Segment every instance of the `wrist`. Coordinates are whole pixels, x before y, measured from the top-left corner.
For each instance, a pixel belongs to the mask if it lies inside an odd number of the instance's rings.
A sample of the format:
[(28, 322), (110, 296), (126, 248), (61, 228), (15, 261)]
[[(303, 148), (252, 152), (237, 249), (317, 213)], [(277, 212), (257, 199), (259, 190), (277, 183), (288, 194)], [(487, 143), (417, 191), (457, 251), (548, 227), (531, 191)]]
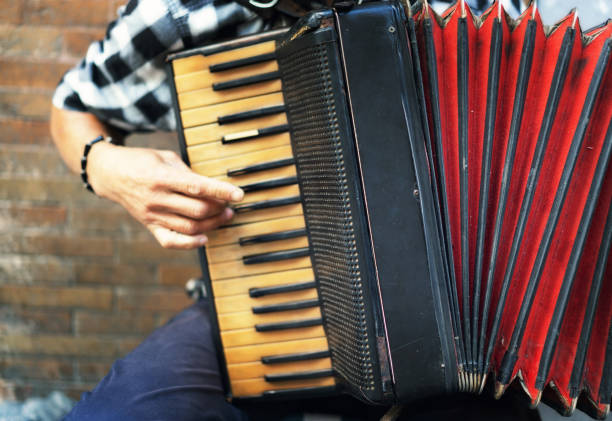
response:
[(86, 172), (87, 176), (87, 180), (94, 193), (100, 196), (106, 196), (105, 180), (107, 180), (108, 164), (113, 162), (112, 158), (109, 158), (109, 154), (119, 147), (107, 141), (103, 141), (92, 145), (87, 157)]

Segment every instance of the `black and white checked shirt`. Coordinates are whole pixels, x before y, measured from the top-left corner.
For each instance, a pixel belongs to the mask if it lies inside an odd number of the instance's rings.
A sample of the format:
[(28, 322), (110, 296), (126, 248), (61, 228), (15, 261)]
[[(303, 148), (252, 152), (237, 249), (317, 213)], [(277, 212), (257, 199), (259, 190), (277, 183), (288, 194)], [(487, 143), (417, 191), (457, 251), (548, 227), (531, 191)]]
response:
[[(53, 97), (53, 103), (56, 107), (77, 111), (90, 111), (102, 120), (127, 132), (137, 132), (157, 130), (176, 130), (176, 122), (172, 110), (170, 88), (164, 68), (164, 59), (169, 52), (194, 47), (221, 37), (226, 38), (254, 32), (264, 29), (264, 22), (249, 10), (230, 0), (130, 0), (126, 6), (120, 8), (118, 18), (109, 25), (104, 39), (92, 44), (81, 62), (65, 74)], [(474, 12), (480, 13), (490, 4), (490, 0), (466, 0)], [(521, 7), (519, 0), (502, 0), (507, 11), (515, 14)], [(450, 5), (454, 0), (429, 1), (440, 12)]]
[(119, 9), (118, 18), (109, 25), (104, 39), (92, 44), (79, 64), (64, 75), (54, 94), (53, 103), (56, 107), (77, 111), (90, 111), (103, 121), (128, 132), (159, 130), (174, 130), (176, 125), (171, 105), (171, 94), (164, 67), (164, 59), (169, 52), (194, 47), (221, 36), (226, 37), (254, 32), (262, 29), (263, 22), (252, 12), (232, 1), (204, 0), (130, 0), (127, 5)]

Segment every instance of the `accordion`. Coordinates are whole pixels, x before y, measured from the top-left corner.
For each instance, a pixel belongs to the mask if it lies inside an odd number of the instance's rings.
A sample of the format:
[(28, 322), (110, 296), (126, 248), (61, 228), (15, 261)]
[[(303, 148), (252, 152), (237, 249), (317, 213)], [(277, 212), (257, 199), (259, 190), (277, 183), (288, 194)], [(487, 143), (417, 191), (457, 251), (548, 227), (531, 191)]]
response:
[(438, 16), (426, 3), (412, 7), (393, 2), (373, 2), (357, 6), (347, 3), (309, 14), (290, 29), (259, 34), (174, 54), (168, 57), (183, 157), (195, 172), (241, 185), (246, 193), (231, 224), (210, 233), (208, 245), (200, 254), (211, 303), (227, 393), (230, 398), (296, 397), (345, 391), (370, 403), (394, 403), (458, 392), (481, 392), (485, 387), (498, 396), (516, 379), (535, 406), (543, 396), (567, 414), (579, 403), (595, 417), (608, 414), (612, 388), (612, 261), (609, 257), (612, 238), (612, 178), (610, 160), (612, 145), (612, 24), (582, 32), (573, 13), (552, 27), (544, 27), (533, 4), (519, 19), (511, 19), (496, 2), (482, 16), (474, 16), (462, 1)]

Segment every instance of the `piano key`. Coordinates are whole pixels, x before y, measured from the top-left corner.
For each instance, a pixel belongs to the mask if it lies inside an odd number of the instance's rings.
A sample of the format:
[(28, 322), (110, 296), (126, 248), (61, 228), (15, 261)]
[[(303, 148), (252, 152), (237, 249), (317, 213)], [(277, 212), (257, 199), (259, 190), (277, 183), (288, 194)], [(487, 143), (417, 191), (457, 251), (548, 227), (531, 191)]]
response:
[(238, 244), (240, 238), (249, 236), (260, 235), (280, 231), (304, 228), (305, 224), (303, 216), (294, 216), (279, 219), (275, 221), (267, 221), (230, 227), (226, 228), (220, 228), (207, 234), (210, 241), (208, 243), (208, 247), (212, 247), (234, 243)]
[(268, 365), (283, 364), (281, 363), (291, 362), (311, 360), (320, 359), (325, 359), (330, 357), (331, 353), (327, 350), (308, 352), (303, 352), (291, 354), (279, 355), (267, 356), (263, 356), (261, 359), (262, 364)]
[[(290, 147), (290, 136), (284, 133), (259, 139), (254, 139), (248, 142), (243, 142), (227, 144), (223, 144), (220, 139), (207, 143), (190, 146), (186, 149), (191, 161), (194, 164), (219, 160), (222, 159), (240, 156), (255, 152), (262, 152), (265, 150), (281, 147)], [(220, 168), (213, 167), (213, 172), (206, 174), (210, 176), (227, 175), (228, 167), (223, 166)]]
[[(194, 149), (188, 148), (192, 169), (201, 174), (205, 174), (210, 177), (214, 176), (225, 175), (228, 168), (235, 168), (241, 166), (247, 166), (254, 165), (258, 163), (291, 158), (293, 157), (291, 147), (289, 143), (285, 145), (271, 148), (223, 158), (215, 159), (210, 159), (210, 155), (202, 156)], [(289, 139), (289, 134), (281, 134), (285, 139)], [(228, 145), (229, 148), (234, 145)]]
[(300, 194), (299, 186), (296, 184), (291, 185), (273, 188), (273, 189), (250, 192), (245, 194), (243, 201), (237, 203), (241, 204), (246, 203), (250, 203), (263, 200), (273, 200), (290, 196), (299, 196)]
[(278, 71), (278, 63), (275, 61), (269, 61), (238, 68), (225, 72), (211, 72), (207, 69), (196, 71), (175, 77), (175, 84), (177, 92), (180, 93), (205, 88), (212, 87), (213, 83), (217, 83), (270, 72)]
[(268, 374), (280, 374), (296, 372), (306, 372), (314, 370), (323, 370), (331, 368), (331, 360), (328, 358), (321, 358), (317, 360), (300, 360), (271, 365), (266, 365), (259, 361), (237, 364), (231, 364), (227, 366), (230, 376), (235, 380), (239, 380), (263, 377)]
[(274, 374), (265, 374), (264, 379), (268, 382), (282, 382), (298, 380), (315, 379), (333, 376), (333, 371), (330, 369), (325, 369), (321, 370), (313, 370), (301, 372), (286, 373)]
[(305, 248), (309, 246), (307, 237), (298, 237), (262, 244), (253, 244), (246, 246), (242, 246), (239, 244), (233, 244), (216, 247), (211, 247), (208, 251), (207, 256), (209, 263), (215, 263), (240, 260), (242, 256), (252, 254), (255, 252), (262, 253), (283, 250), (290, 250), (298, 248)]
[(233, 331), (239, 329), (253, 328), (256, 325), (272, 325), (280, 323), (298, 322), (303, 320), (316, 319), (321, 317), (320, 307), (311, 308), (294, 310), (290, 312), (281, 313), (254, 314), (250, 311), (244, 312), (236, 312), (225, 314), (218, 314), (219, 327), (223, 332), (228, 331)]
[[(247, 120), (221, 125), (217, 123), (210, 123), (190, 128), (185, 131), (186, 134), (190, 130), (189, 136), (186, 140), (187, 146), (191, 146), (214, 143), (219, 143), (223, 146), (227, 146), (229, 143), (222, 143), (222, 138), (226, 135), (256, 129), (262, 127), (277, 126), (287, 124), (287, 117), (285, 113), (281, 113), (272, 115), (263, 116)], [(266, 147), (262, 142), (260, 146), (256, 149), (262, 149)]]
[(288, 292), (297, 291), (314, 288), (316, 287), (316, 281), (309, 281), (307, 282), (293, 283), (289, 284), (279, 285), (264, 287), (257, 287), (249, 289), (249, 295), (253, 298), (257, 298), (266, 296), (270, 295), (281, 294)]
[(220, 91), (239, 88), (264, 82), (279, 79), (281, 74), (277, 71), (271, 72), (258, 74), (236, 79), (229, 80), (222, 82), (213, 83), (212, 86), (213, 91)]
[(322, 325), (322, 318), (312, 318), (310, 319), (306, 319), (294, 321), (278, 322), (273, 323), (257, 324), (255, 326), (255, 330), (259, 332), (267, 332), (288, 330), (292, 330), (306, 327)]
[(261, 137), (265, 137), (286, 132), (290, 129), (288, 124), (279, 125), (266, 127), (257, 129), (253, 129), (241, 132), (229, 133), (222, 137), (221, 141), (224, 145), (232, 143), (255, 139)]
[(281, 89), (281, 82), (278, 78), (250, 85), (246, 85), (225, 91), (217, 91), (212, 88), (205, 88), (176, 94), (181, 112), (181, 117), (185, 120), (185, 115), (192, 109), (199, 107), (223, 103), (234, 100), (248, 98), (271, 93), (279, 92)]
[(227, 177), (234, 177), (251, 173), (256, 172), (277, 168), (287, 166), (291, 166), (295, 164), (295, 160), (292, 158), (287, 158), (289, 159), (284, 159), (272, 161), (240, 168), (235, 169), (231, 169), (227, 171)]
[(245, 256), (242, 257), (242, 262), (246, 265), (253, 265), (290, 259), (294, 259), (299, 257), (310, 256), (310, 247), (305, 247), (303, 248), (285, 250), (263, 253), (254, 254)]
[(246, 246), (250, 244), (257, 244), (289, 239), (306, 236), (307, 234), (306, 229), (300, 229), (296, 230), (289, 230), (272, 233), (268, 234), (252, 236), (244, 237), (240, 238), (239, 241), (240, 246)]
[(244, 184), (240, 185), (241, 189), (246, 193), (254, 192), (279, 187), (297, 184), (297, 176), (293, 176), (291, 177), (287, 177), (271, 179), (264, 181), (257, 182), (248, 184)]
[(260, 63), (268, 61), (275, 61), (276, 57), (275, 53), (266, 53), (253, 56), (250, 56), (229, 61), (209, 65), (209, 70), (211, 73), (220, 72), (226, 72), (230, 70), (243, 67), (252, 65), (256, 63)]
[(318, 307), (320, 303), (318, 298), (314, 299), (288, 302), (276, 304), (253, 307), (251, 311), (255, 314), (265, 314), (269, 313), (282, 312), (307, 308)]
[(260, 274), (271, 272), (284, 271), (294, 269), (311, 267), (310, 257), (298, 257), (300, 258), (263, 263), (255, 265), (245, 265), (240, 261), (234, 261), (209, 264), (209, 273), (212, 280), (220, 280), (230, 278)]
[(251, 312), (253, 307), (265, 305), (270, 305), (287, 302), (315, 299), (318, 297), (316, 289), (305, 289), (297, 291), (289, 291), (283, 294), (277, 294), (254, 298), (246, 294), (226, 296), (224, 297), (215, 297), (215, 305), (218, 314), (226, 314), (238, 312)]
[[(228, 182), (235, 185), (242, 186), (247, 186), (253, 184), (265, 183), (278, 180), (291, 178), (296, 179), (297, 175), (297, 171), (295, 166), (287, 166), (272, 169), (260, 172), (250, 173), (235, 177), (219, 176), (213, 177), (218, 180)], [(296, 184), (289, 181), (286, 181), (287, 185)], [(250, 192), (257, 191), (257, 189), (255, 189), (250, 191)], [(244, 192), (249, 194), (249, 190)]]
[(196, 71), (208, 69), (210, 66), (214, 66), (220, 63), (230, 62), (236, 60), (246, 57), (254, 56), (271, 53), (275, 52), (275, 41), (270, 41), (234, 49), (214, 54), (208, 56), (202, 55), (195, 55), (176, 59), (172, 61), (174, 75), (177, 76)]
[(232, 381), (231, 386), (232, 392), (234, 396), (257, 396), (271, 389), (275, 391), (278, 390), (298, 388), (310, 388), (326, 386), (332, 386), (336, 383), (332, 377), (326, 378), (312, 379), (297, 381), (282, 382), (271, 384), (262, 379), (253, 379)]
[(273, 106), (263, 107), (262, 108), (238, 112), (234, 113), (235, 114), (224, 115), (217, 117), (217, 124), (221, 125), (234, 124), (240, 122), (251, 120), (261, 117), (280, 114), (285, 114), (286, 109), (285, 105), (277, 105)]
[(265, 356), (269, 357), (300, 353), (301, 352), (316, 352), (328, 349), (327, 339), (323, 336), (318, 337), (307, 338), (295, 340), (291, 340), (274, 343), (268, 343), (234, 347), (226, 347), (225, 350), (227, 364), (234, 364), (248, 362), (261, 361), (261, 358)]
[(213, 123), (217, 123), (217, 118), (220, 116), (228, 115), (243, 111), (258, 109), (270, 106), (276, 106), (283, 105), (284, 101), (281, 92), (277, 92), (253, 97), (243, 98), (197, 108), (185, 111), (181, 109), (181, 113), (183, 128), (186, 128), (185, 133), (195, 130), (187, 127), (198, 126)]
[(273, 273), (248, 277), (238, 278), (212, 282), (213, 295), (217, 298), (234, 295), (248, 294), (251, 289), (261, 289), (269, 287), (283, 286), (307, 282), (311, 282), (314, 278), (314, 274), (310, 268), (305, 269), (291, 270), (290, 271)]
[(274, 399), (295, 399), (299, 398), (303, 396), (328, 396), (333, 395), (338, 393), (338, 390), (336, 386), (320, 386), (318, 387), (307, 387), (291, 389), (277, 390), (267, 390), (262, 393), (262, 396), (268, 397)]
[(252, 202), (234, 206), (233, 207), (234, 212), (239, 213), (251, 212), (259, 210), (272, 208), (292, 204), (301, 203), (301, 199), (298, 195), (293, 197), (290, 197), (272, 200), (266, 200), (258, 202)]
[[(303, 214), (302, 206), (300, 202), (291, 200), (289, 205), (267, 208), (263, 208), (255, 210), (251, 210), (247, 207), (246, 210), (237, 212), (229, 224), (234, 225), (254, 222), (258, 222), (273, 219), (289, 216), (295, 216)], [(266, 201), (255, 202), (255, 204), (264, 204), (269, 202), (273, 203), (284, 200), (287, 198), (282, 198)], [(246, 203), (248, 204), (239, 205), (237, 206), (249, 206), (253, 203)]]
[(312, 326), (292, 329), (272, 331), (263, 332), (257, 331), (253, 328), (224, 331), (220, 332), (224, 348), (238, 347), (240, 346), (270, 343), (275, 343), (300, 339), (304, 339), (320, 337), (324, 337), (324, 331), (321, 325)]

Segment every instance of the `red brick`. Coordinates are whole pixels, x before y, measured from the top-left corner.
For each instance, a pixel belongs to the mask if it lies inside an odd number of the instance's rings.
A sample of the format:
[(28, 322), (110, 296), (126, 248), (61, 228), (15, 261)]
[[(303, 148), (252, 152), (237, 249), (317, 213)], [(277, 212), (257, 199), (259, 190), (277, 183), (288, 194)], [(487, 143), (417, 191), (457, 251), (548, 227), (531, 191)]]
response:
[(0, 378), (0, 402), (14, 401), (18, 399), (15, 392), (16, 392), (14, 383), (5, 381)]
[(35, 120), (25, 120), (10, 117), (6, 118), (0, 118), (0, 143), (11, 144), (27, 144), (48, 145), (52, 143), (48, 122)]
[(33, 379), (56, 380), (65, 380), (74, 378), (74, 374), (71, 362), (61, 361), (55, 359), (43, 358), (26, 358), (0, 357), (0, 375), (6, 379)]
[(84, 4), (83, 0), (25, 0), (25, 6), (23, 16), (24, 23), (40, 25), (73, 26), (105, 26), (109, 20), (109, 4), (108, 0), (89, 0)]
[(68, 69), (70, 65), (47, 60), (45, 61), (34, 61), (21, 59), (17, 60), (0, 59), (0, 73), (4, 76), (0, 80), (0, 86), (40, 88), (54, 89), (57, 85), (62, 76)]
[(112, 240), (107, 238), (81, 237), (71, 237), (55, 235), (35, 234), (29, 234), (27, 235), (0, 235), (0, 250), (11, 252), (25, 253), (44, 254), (63, 256), (73, 256), (108, 257), (113, 255), (113, 247)]
[(51, 176), (55, 178), (64, 177), (72, 177), (72, 172), (71, 174), (55, 149), (50, 147), (27, 147), (8, 145), (0, 150), (0, 174), (7, 175), (27, 176), (32, 178), (47, 177)]
[(116, 304), (118, 310), (140, 310), (163, 311), (179, 311), (192, 304), (192, 300), (188, 298), (183, 291), (169, 290), (161, 290), (145, 291), (138, 289), (133, 289), (121, 288), (115, 291), (116, 295)]
[(39, 256), (5, 255), (0, 256), (0, 281), (7, 281), (13, 283), (22, 283), (43, 282), (66, 283), (74, 280), (74, 271), (72, 262), (65, 259), (52, 256)]
[(96, 382), (100, 380), (109, 372), (112, 365), (112, 361), (106, 362), (86, 362), (79, 361), (77, 364), (78, 375), (81, 380), (88, 381), (92, 381)]
[(126, 211), (118, 205), (114, 205), (112, 209), (84, 208), (73, 208), (71, 213), (71, 226), (75, 229), (83, 231), (103, 231), (126, 234), (126, 237), (132, 238), (135, 232), (147, 233), (146, 228), (137, 221)]
[(51, 109), (51, 93), (11, 91), (0, 91), (0, 115), (11, 117), (24, 117), (43, 120), (47, 120)]
[(40, 206), (18, 205), (13, 204), (9, 205), (0, 205), (0, 228), (5, 229), (27, 227), (32, 226), (45, 227), (62, 226), (66, 221), (67, 211), (65, 207), (53, 206)]
[(0, 328), (0, 332), (7, 333), (11, 332), (15, 333), (19, 332), (32, 334), (43, 333), (70, 333), (72, 330), (72, 318), (70, 310), (54, 309), (42, 309), (30, 308), (24, 309), (13, 306), (5, 306), (0, 311), (0, 325), (4, 324), (5, 328)]
[(56, 58), (60, 56), (62, 48), (62, 31), (58, 28), (45, 28), (30, 26), (0, 25), (0, 54), (3, 56), (12, 56), (44, 58)]
[(201, 269), (199, 265), (185, 265), (163, 264), (159, 264), (159, 277), (161, 285), (184, 287), (187, 281), (192, 278), (200, 277), (202, 273)]
[(76, 280), (78, 283), (95, 284), (120, 284), (118, 285), (132, 284), (153, 285), (157, 284), (156, 271), (153, 262), (150, 264), (115, 264), (110, 262), (106, 264), (88, 263), (75, 265)]
[(76, 337), (64, 335), (0, 335), (0, 352), (4, 353), (19, 354), (36, 354), (62, 356), (91, 357), (103, 357), (116, 358), (124, 355), (125, 349), (136, 347), (140, 341), (138, 339), (126, 338), (119, 339), (105, 338), (94, 336), (80, 337)]
[(80, 58), (84, 56), (89, 46), (95, 41), (103, 39), (105, 35), (105, 31), (101, 29), (69, 29), (64, 32), (65, 51), (69, 55), (76, 58)]
[(147, 261), (170, 262), (182, 262), (192, 264), (197, 261), (197, 255), (195, 251), (172, 250), (163, 248), (152, 238), (148, 241), (118, 241), (118, 251), (121, 262), (140, 262)]
[(0, 199), (11, 200), (52, 201), (59, 201), (63, 203), (81, 202), (104, 205), (106, 201), (85, 190), (76, 176), (70, 180), (40, 180), (23, 177), (12, 177), (0, 176)]
[(16, 1), (8, 0), (2, 2), (0, 6), (0, 24), (4, 24), (8, 23), (13, 24), (20, 24), (22, 20), (23, 1)]
[(83, 393), (91, 390), (95, 387), (95, 383), (87, 383), (79, 381), (69, 382), (61, 381), (63, 382), (52, 381), (34, 380), (22, 381), (14, 380), (12, 386), (13, 384), (15, 398), (21, 401), (34, 397), (49, 396), (50, 393), (57, 391), (61, 392), (73, 400), (78, 401)]
[(106, 288), (66, 287), (22, 286), (23, 285), (0, 285), (0, 302), (11, 305), (24, 305), (32, 307), (75, 307), (105, 309), (110, 309), (112, 302), (112, 293), (110, 289)]
[(111, 314), (100, 312), (91, 312), (80, 310), (75, 313), (75, 320), (76, 332), (80, 334), (112, 334), (131, 335), (146, 334), (152, 331), (156, 327), (154, 315), (150, 312), (133, 312), (115, 313)]

